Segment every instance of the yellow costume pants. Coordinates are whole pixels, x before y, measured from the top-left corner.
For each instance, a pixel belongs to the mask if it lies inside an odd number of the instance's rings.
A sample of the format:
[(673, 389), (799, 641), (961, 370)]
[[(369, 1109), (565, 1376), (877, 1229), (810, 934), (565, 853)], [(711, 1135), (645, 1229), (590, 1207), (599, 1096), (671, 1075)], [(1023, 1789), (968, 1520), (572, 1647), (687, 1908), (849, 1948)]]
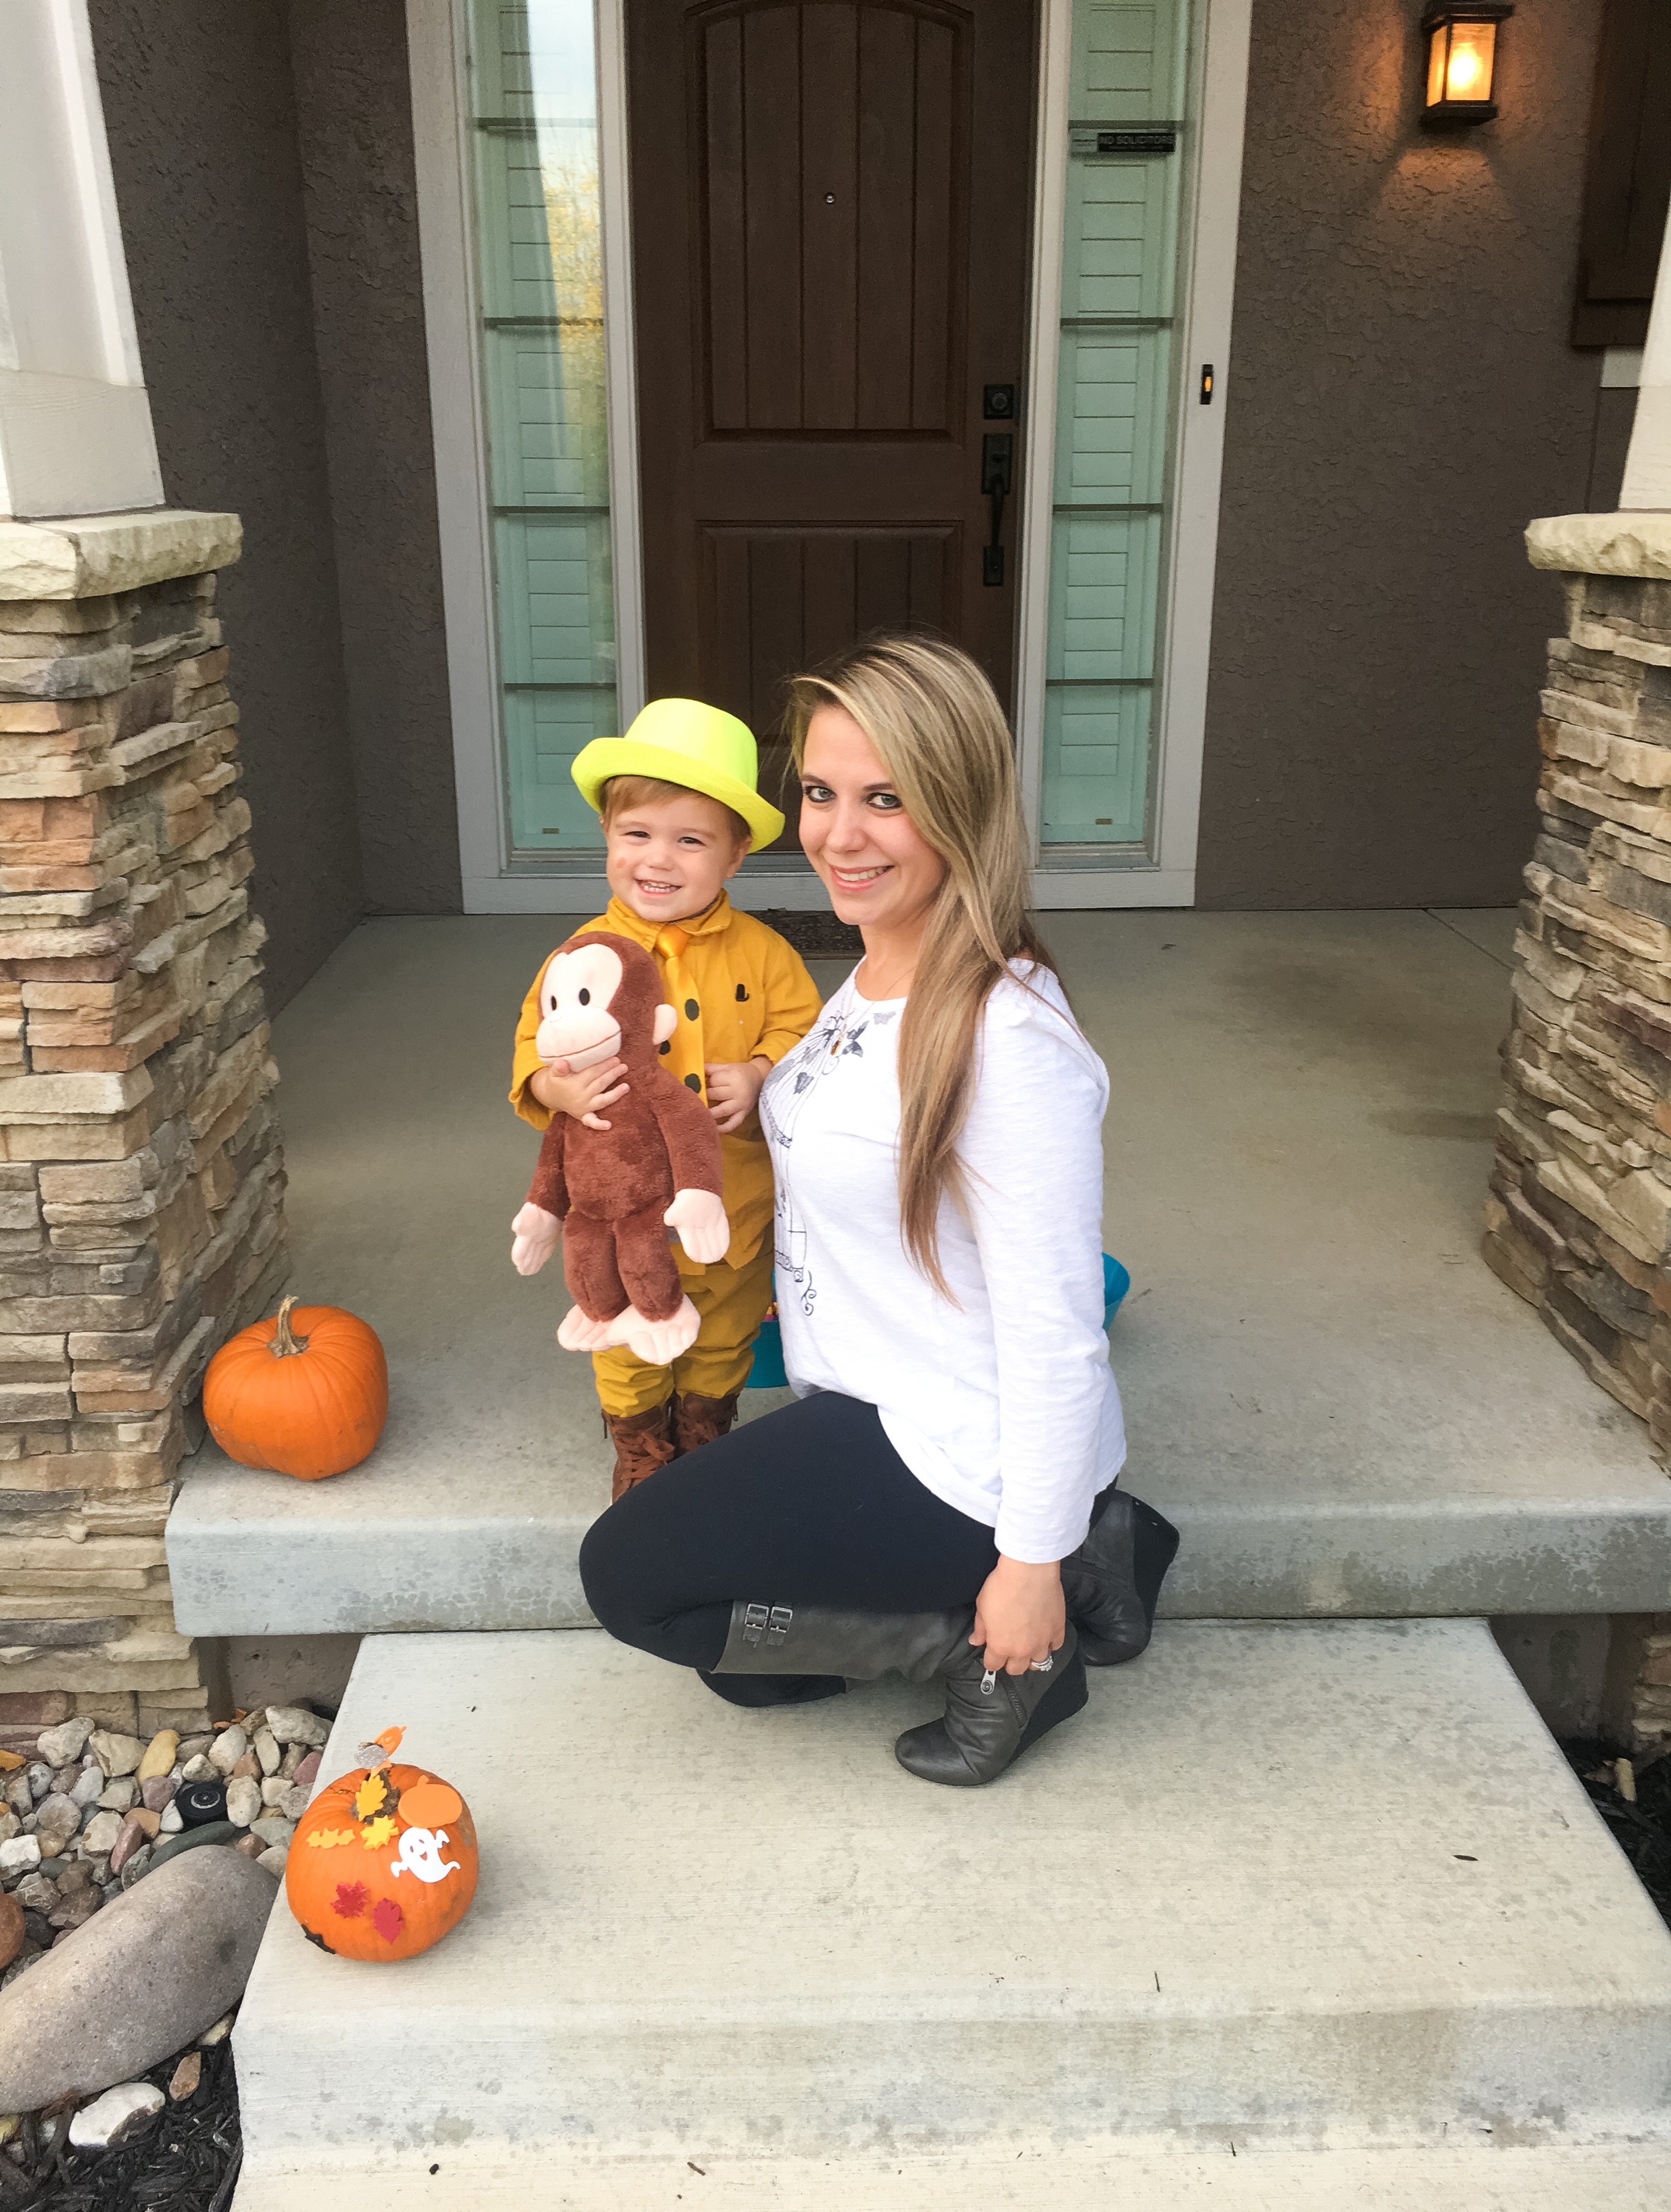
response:
[(624, 1417), (648, 1411), (674, 1393), (724, 1399), (744, 1387), (752, 1363), (754, 1342), (772, 1298), (773, 1240), (769, 1230), (755, 1255), (738, 1267), (722, 1261), (689, 1272), (681, 1257), (681, 1280), (700, 1317), (700, 1330), (690, 1347), (670, 1368), (647, 1364), (625, 1347), (613, 1347), (592, 1355), (600, 1404), (606, 1416)]

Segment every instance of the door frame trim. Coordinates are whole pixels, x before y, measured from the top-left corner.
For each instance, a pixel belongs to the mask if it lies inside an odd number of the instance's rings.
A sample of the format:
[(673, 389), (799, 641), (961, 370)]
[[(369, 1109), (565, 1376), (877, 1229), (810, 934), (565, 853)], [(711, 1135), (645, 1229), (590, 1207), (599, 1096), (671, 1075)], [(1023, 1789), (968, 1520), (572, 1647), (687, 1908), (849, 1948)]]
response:
[[(1044, 0), (1035, 203), (1034, 270), (1017, 702), (1018, 763), (1035, 860), (1033, 901), (1037, 908), (1194, 905), (1220, 495), (1253, 0), (1197, 0), (1199, 31), (1191, 33), (1191, 109), (1199, 120), (1191, 137), (1182, 220), (1174, 400), (1178, 426), (1171, 515), (1162, 584), (1164, 624), (1157, 645), (1156, 692), (1161, 715), (1153, 745), (1151, 833), (1145, 854), (1128, 859), (1066, 848), (1058, 863), (1039, 842), (1058, 391), (1057, 356), (1066, 208), (1072, 0)], [(1200, 405), (1198, 377), (1207, 361), (1215, 369), (1213, 404)]]
[[(1192, 906), (1194, 900), (1224, 429), (1231, 374), (1231, 330), (1252, 0), (1195, 0), (1202, 30), (1191, 42), (1196, 115), (1186, 216), (1175, 398), (1179, 431), (1156, 678), (1162, 718), (1155, 747), (1151, 844), (1143, 858), (1098, 857), (1069, 848), (1055, 863), (1036, 846), (1047, 647), (1072, 0), (1042, 0), (1040, 69), (1017, 690), (1018, 757), (1036, 858), (1032, 899), (1038, 908)], [(464, 912), (576, 913), (606, 902), (603, 871), (509, 873), (483, 410), (474, 325), (465, 0), (406, 0), (416, 188)], [(605, 356), (618, 697), (623, 721), (643, 702), (645, 658), (623, 0), (594, 0), (605, 303)], [(821, 908), (825, 893), (809, 869), (775, 870), (764, 854), (732, 881), (733, 902), (749, 908)], [(1195, 386), (1203, 361), (1215, 365), (1214, 404), (1200, 406)]]

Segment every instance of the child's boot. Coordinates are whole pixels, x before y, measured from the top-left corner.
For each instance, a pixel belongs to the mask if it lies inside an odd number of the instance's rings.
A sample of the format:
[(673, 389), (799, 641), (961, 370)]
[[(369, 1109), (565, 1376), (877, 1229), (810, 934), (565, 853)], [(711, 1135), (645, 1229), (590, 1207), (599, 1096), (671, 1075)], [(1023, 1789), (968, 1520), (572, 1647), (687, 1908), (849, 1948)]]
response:
[(721, 1398), (712, 1398), (691, 1392), (675, 1395), (674, 1432), (678, 1453), (687, 1454), (727, 1434), (734, 1425), (738, 1409), (738, 1393)]
[(612, 1483), (611, 1503), (617, 1502), (630, 1489), (680, 1455), (674, 1431), (674, 1400), (671, 1398), (641, 1413), (623, 1416), (605, 1414), (605, 1426), (616, 1447), (617, 1458)]

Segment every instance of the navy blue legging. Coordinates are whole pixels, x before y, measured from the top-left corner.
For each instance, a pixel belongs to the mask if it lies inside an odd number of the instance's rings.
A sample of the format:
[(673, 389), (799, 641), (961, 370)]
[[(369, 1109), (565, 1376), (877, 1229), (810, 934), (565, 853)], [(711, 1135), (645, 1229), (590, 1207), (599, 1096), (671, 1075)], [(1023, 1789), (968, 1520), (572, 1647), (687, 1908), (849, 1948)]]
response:
[(914, 1477), (889, 1443), (874, 1406), (822, 1392), (750, 1422), (657, 1473), (615, 1503), (586, 1533), (579, 1563), (586, 1599), (603, 1626), (619, 1640), (701, 1673), (709, 1686), (732, 1703), (752, 1705), (801, 1702), (838, 1693), (845, 1686), (836, 1676), (713, 1676), (726, 1640), (734, 1599), (884, 1613), (934, 1611), (972, 1603), (998, 1560), (993, 1530), (938, 1499)]

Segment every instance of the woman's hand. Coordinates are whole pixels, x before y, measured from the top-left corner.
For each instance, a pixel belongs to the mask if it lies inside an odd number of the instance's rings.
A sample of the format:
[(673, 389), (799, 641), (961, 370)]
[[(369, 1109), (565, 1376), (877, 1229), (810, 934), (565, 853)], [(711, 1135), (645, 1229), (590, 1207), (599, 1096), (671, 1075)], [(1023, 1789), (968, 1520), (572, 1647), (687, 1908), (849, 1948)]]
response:
[(528, 1092), (550, 1112), (567, 1114), (596, 1130), (608, 1130), (611, 1124), (598, 1117), (598, 1109), (609, 1106), (625, 1095), (629, 1086), (618, 1079), (627, 1074), (626, 1063), (617, 1057), (573, 1075), (567, 1058), (550, 1060), (529, 1079)]
[(753, 1110), (772, 1063), (760, 1056), (743, 1063), (706, 1063), (704, 1071), (708, 1100), (717, 1129), (723, 1134), (736, 1130)]
[(978, 1595), (970, 1644), (985, 1646), (985, 1664), (989, 1670), (1020, 1675), (1059, 1649), (1066, 1638), (1066, 1613), (1058, 1562), (1035, 1565), (1001, 1556)]

